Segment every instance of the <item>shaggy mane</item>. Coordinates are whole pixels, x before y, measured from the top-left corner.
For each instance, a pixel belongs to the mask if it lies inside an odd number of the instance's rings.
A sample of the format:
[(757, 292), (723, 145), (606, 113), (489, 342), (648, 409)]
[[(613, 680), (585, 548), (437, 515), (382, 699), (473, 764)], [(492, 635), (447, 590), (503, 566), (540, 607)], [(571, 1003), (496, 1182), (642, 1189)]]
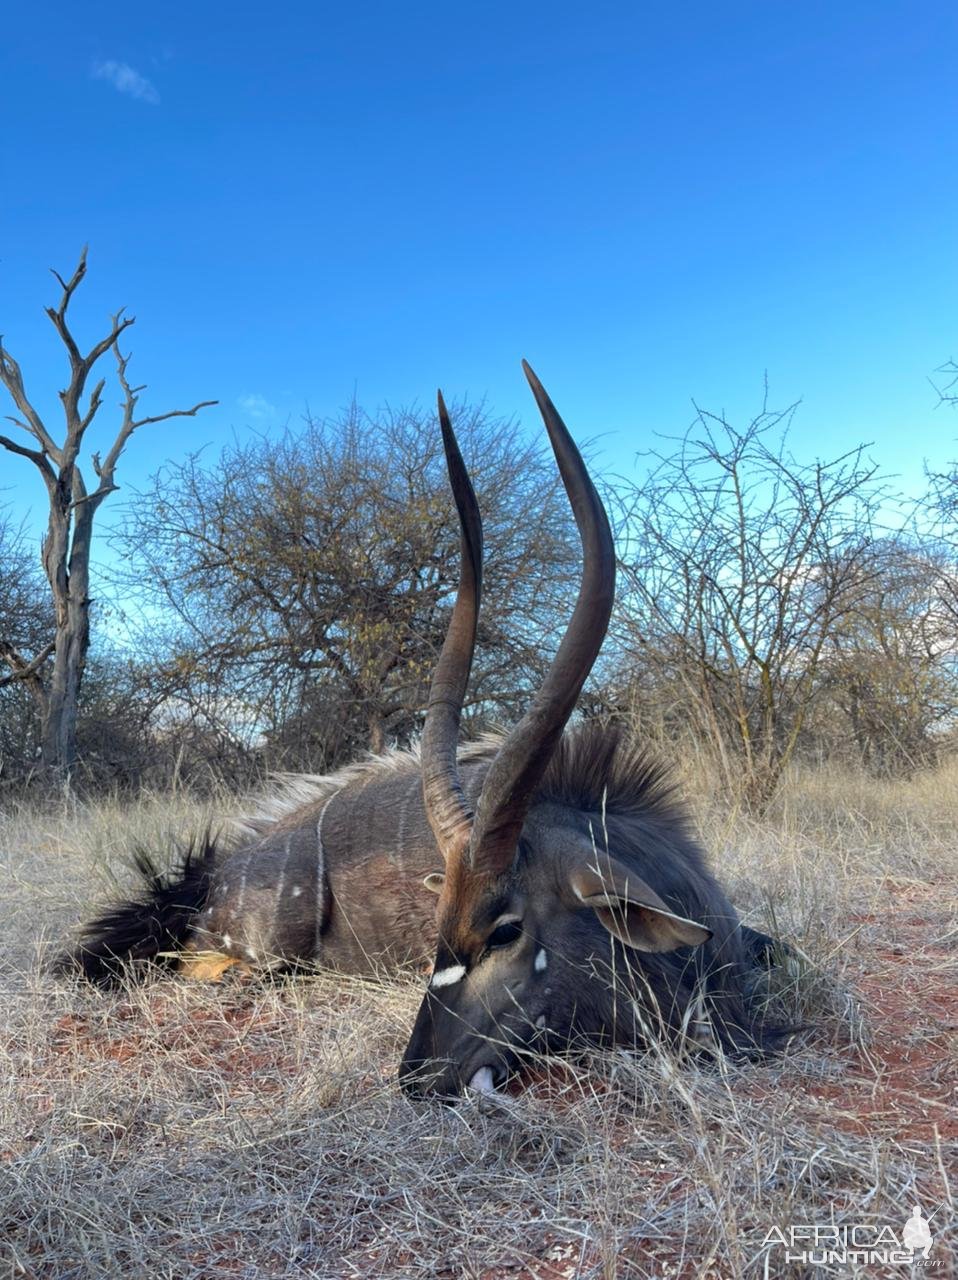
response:
[(625, 815), (640, 812), (684, 823), (685, 810), (676, 793), (676, 784), (668, 766), (654, 757), (631, 737), (624, 727), (616, 723), (592, 719), (580, 723), (564, 733), (537, 791), (540, 798), (586, 811)]
[[(667, 767), (644, 751), (620, 725), (590, 719), (566, 730), (537, 790), (538, 798), (589, 812), (627, 814), (639, 811), (682, 821), (685, 815)], [(344, 786), (387, 774), (413, 772), (420, 768), (419, 744), (407, 750), (391, 749), (380, 755), (370, 755), (328, 774), (276, 774), (271, 790), (261, 798), (253, 812), (235, 820), (234, 827), (240, 836), (260, 837), (298, 810), (323, 801)], [(458, 754), (459, 763), (491, 763), (505, 738), (502, 733), (493, 733), (461, 745)]]

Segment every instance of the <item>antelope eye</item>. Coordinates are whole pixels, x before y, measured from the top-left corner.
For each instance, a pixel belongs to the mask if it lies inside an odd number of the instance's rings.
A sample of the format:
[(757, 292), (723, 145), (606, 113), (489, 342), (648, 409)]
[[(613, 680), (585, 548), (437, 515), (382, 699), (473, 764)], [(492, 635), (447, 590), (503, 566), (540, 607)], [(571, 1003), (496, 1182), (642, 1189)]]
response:
[(522, 920), (511, 920), (500, 923), (487, 938), (486, 945), (489, 950), (494, 950), (509, 946), (516, 942), (522, 935)]

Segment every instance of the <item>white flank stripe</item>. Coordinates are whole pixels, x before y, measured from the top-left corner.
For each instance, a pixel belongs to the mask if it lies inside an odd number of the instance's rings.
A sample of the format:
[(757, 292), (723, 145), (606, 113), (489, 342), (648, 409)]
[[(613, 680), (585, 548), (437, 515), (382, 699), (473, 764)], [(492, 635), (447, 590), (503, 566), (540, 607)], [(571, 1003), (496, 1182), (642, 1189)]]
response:
[(323, 822), (326, 812), (333, 800), (340, 793), (336, 790), (325, 802), (318, 818), (316, 830), (317, 847), (316, 868), (316, 896), (315, 900), (316, 914), (313, 960), (320, 957), (322, 933), (325, 922), (326, 895), (325, 890), (325, 851), (322, 832)]
[(422, 783), (421, 778), (417, 773), (412, 785), (404, 794), (400, 809), (395, 850), (395, 858), (398, 864), (402, 867), (406, 843), (406, 832), (408, 812), (410, 805), (415, 798), (422, 794)]
[(453, 985), (462, 980), (466, 974), (466, 968), (462, 965), (455, 965), (438, 971), (433, 974), (429, 984), (430, 988), (435, 989)]
[(281, 901), (285, 883), (288, 864), (291, 856), (291, 844), (293, 833), (289, 832), (286, 837), (284, 845), (285, 855), (274, 891), (274, 904), (272, 928), (274, 940), (278, 937), (279, 914), (282, 905)]
[(240, 880), (240, 887), (238, 896), (234, 910), (237, 918), (241, 915), (247, 886), (248, 873), (250, 865), (250, 856), (248, 852), (243, 863), (243, 868)]

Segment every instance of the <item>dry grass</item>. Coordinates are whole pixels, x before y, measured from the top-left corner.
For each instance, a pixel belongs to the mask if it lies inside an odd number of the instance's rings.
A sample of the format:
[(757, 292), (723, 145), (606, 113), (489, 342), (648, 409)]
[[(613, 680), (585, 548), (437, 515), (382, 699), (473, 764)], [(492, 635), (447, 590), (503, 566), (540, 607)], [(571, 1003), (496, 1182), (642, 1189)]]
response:
[[(767, 1065), (712, 1069), (660, 1053), (598, 1055), (572, 1064), (543, 1064), (521, 1095), (451, 1107), (413, 1107), (398, 1094), (393, 1074), (420, 995), (414, 981), (367, 983), (317, 976), (272, 986), (246, 982), (207, 988), (170, 978), (110, 997), (53, 984), (39, 970), (44, 949), (113, 888), (111, 873), (134, 838), (153, 840), (200, 825), (208, 815), (175, 798), (0, 818), (4, 946), (0, 1048), (0, 1275), (79, 1280), (89, 1277), (280, 1277), (483, 1277), (777, 1277), (821, 1274), (762, 1244), (770, 1229), (794, 1223), (902, 1225), (916, 1197), (933, 1220), (935, 1276), (954, 1275), (948, 1248), (956, 1149), (955, 849), (958, 845), (958, 767), (913, 782), (887, 785), (825, 774), (793, 777), (775, 813), (762, 824), (701, 807), (701, 826), (735, 898), (753, 924), (773, 923), (799, 946), (785, 995), (816, 1027), (787, 1057)], [(838, 1273), (871, 1277), (910, 1274), (906, 1266), (838, 1267)]]

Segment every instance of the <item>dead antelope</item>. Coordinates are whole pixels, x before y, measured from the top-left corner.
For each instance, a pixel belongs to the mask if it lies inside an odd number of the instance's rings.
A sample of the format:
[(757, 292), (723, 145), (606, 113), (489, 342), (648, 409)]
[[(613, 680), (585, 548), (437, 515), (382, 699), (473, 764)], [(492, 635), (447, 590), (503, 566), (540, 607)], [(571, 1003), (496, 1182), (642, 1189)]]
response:
[(435, 960), (400, 1071), (401, 1086), (411, 1095), (456, 1095), (468, 1087), (490, 1091), (516, 1072), (531, 1049), (561, 1050), (577, 1040), (635, 1045), (651, 1036), (706, 1037), (729, 1052), (762, 1052), (777, 1039), (754, 994), (758, 953), (769, 940), (745, 928), (711, 872), (663, 773), (616, 728), (593, 722), (565, 728), (604, 639), (613, 603), (616, 562), (606, 513), (572, 438), (531, 368), (523, 365), (550, 438), (581, 538), (584, 566), (577, 603), (553, 664), (525, 715), (506, 737), (459, 747), (459, 724), (475, 645), (482, 576), (482, 528), (477, 503), (441, 395), (439, 414), (449, 474), (461, 526), (462, 562), (458, 594), (432, 684), (420, 750), (372, 758), (326, 777), (298, 779), (246, 828), (245, 840), (231, 852), (205, 841), (166, 879), (143, 863), (148, 887), (140, 900), (114, 907), (85, 927), (78, 946), (58, 963), (59, 970), (78, 969), (95, 982), (110, 982), (138, 962), (177, 955), (180, 968), (208, 977), (237, 962), (255, 969), (314, 963), (353, 973)]

